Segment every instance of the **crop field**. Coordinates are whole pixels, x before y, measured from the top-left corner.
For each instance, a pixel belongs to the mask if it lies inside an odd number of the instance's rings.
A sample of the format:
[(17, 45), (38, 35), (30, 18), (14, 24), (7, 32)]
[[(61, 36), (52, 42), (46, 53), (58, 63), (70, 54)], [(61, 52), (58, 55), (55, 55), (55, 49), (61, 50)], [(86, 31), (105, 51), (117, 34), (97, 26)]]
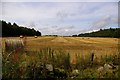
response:
[[(105, 54), (110, 53), (108, 54), (115, 53), (116, 53), (118, 49), (118, 39), (116, 38), (96, 38), (80, 37), (40, 37), (36, 38), (32, 37), (27, 37), (26, 40), (26, 47), (28, 51), (33, 50), (37, 50), (42, 49), (46, 47), (50, 47), (54, 49), (62, 49), (70, 52), (71, 53), (83, 53), (83, 52), (85, 53), (90, 51), (94, 51), (95, 53), (97, 50), (97, 54), (99, 51), (102, 55)], [(8, 38), (3, 38), (3, 44), (4, 42), (4, 40), (7, 39), (19, 39), (19, 37), (17, 38), (18, 37), (14, 38), (10, 37)], [(2, 45), (4, 46), (4, 44)]]
[[(36, 37), (38, 38), (30, 37), (23, 38), (15, 37), (6, 37), (2, 38), (2, 43), (3, 67), (3, 78), (30, 78), (32, 77), (33, 79), (40, 78), (62, 78), (66, 79), (67, 78), (68, 80), (72, 78), (78, 79), (78, 80), (82, 78), (109, 78), (113, 77), (114, 78), (118, 78), (118, 67), (119, 63), (118, 40), (117, 38), (109, 38), (89, 37), (55, 37), (44, 36), (40, 37)], [(5, 51), (6, 46), (5, 45), (5, 40), (9, 40), (10, 39), (19, 40), (23, 40), (24, 42), (24, 49), (13, 52), (12, 51), (10, 52)], [(99, 70), (102, 66), (102, 70), (100, 72)], [(15, 74), (18, 73), (18, 70), (20, 74)], [(107, 64), (107, 69), (105, 68), (106, 66)], [(45, 69), (44, 68), (47, 68), (47, 70)], [(43, 65), (43, 69), (42, 68)], [(48, 72), (49, 70), (49, 74)]]
[[(82, 55), (85, 55), (93, 52), (94, 54), (95, 52), (96, 56), (101, 56), (105, 55), (118, 54), (118, 39), (116, 38), (96, 38), (92, 37), (94, 38), (84, 37), (40, 37), (36, 38), (32, 37), (27, 37), (26, 40), (26, 50), (29, 51), (39, 51), (41, 49), (47, 48), (51, 48), (55, 50), (63, 50), (71, 54), (71, 55), (75, 53), (78, 53)], [(5, 40), (6, 39), (10, 39), (8, 38), (3, 38), (3, 44)], [(18, 37), (14, 38), (9, 38), (11, 39), (19, 39), (19, 37), (17, 38)], [(3, 45), (4, 47), (4, 44)]]

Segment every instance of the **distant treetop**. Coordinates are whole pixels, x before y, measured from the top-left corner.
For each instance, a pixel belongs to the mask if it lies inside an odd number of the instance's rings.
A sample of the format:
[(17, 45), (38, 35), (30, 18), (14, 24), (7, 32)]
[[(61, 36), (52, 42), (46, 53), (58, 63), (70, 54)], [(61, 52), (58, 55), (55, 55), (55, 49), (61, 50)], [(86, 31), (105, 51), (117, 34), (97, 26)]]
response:
[(2, 22), (0, 19), (0, 23), (2, 23), (2, 36), (5, 37), (17, 37), (21, 35), (26, 36), (36, 36), (34, 35), (39, 36), (41, 36), (41, 32), (37, 31), (36, 30), (32, 28), (32, 29), (26, 27), (22, 27), (18, 25), (15, 23), (11, 24), (10, 22), (6, 23), (7, 22), (2, 20)]
[[(120, 28), (111, 28), (107, 29), (100, 29), (99, 31), (87, 33), (82, 33), (77, 36), (80, 37), (107, 37), (120, 38)], [(73, 36), (75, 36), (74, 34)]]

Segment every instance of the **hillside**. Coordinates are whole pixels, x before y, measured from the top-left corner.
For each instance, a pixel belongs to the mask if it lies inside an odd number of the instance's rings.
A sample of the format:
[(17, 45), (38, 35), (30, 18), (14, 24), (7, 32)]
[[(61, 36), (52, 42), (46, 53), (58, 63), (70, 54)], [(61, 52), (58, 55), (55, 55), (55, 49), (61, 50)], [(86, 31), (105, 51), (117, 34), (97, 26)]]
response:
[(21, 35), (28, 36), (35, 36), (33, 35), (41, 36), (41, 32), (37, 31), (36, 30), (32, 28), (32, 29), (25, 27), (18, 26), (16, 23), (11, 24), (10, 22), (6, 23), (8, 22), (2, 20), (2, 22), (0, 19), (0, 23), (2, 23), (2, 36), (5, 37), (16, 37)]
[[(100, 29), (99, 31), (88, 33), (83, 33), (75, 36), (83, 37), (109, 37), (120, 38), (120, 28), (111, 28), (109, 29)], [(72, 35), (74, 36), (76, 35)]]

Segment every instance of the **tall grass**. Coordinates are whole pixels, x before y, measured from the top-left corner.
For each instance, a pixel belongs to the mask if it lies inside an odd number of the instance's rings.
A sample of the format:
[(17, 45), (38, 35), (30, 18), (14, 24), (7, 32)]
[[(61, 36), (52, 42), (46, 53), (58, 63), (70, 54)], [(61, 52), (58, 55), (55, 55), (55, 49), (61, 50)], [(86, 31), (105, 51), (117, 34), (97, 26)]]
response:
[[(110, 63), (116, 66), (116, 68), (119, 64), (118, 55), (114, 55), (103, 57), (102, 58), (99, 62), (96, 57), (93, 53), (92, 53), (86, 56), (82, 56), (78, 54), (74, 53), (76, 54), (73, 56), (69, 56), (71, 55), (63, 50), (54, 50), (50, 48), (46, 48), (39, 51), (30, 52), (26, 52), (22, 51), (23, 52), (16, 52), (20, 54), (16, 57), (18, 58), (13, 57), (14, 54), (10, 54), (12, 55), (7, 58), (6, 60), (7, 54), (5, 51), (3, 54), (3, 78), (29, 78), (34, 80), (38, 79), (38, 78), (42, 80), (50, 78), (53, 79), (58, 79), (62, 78), (65, 79), (69, 79), (76, 78), (74, 79), (89, 78), (118, 78), (118, 68), (113, 69), (104, 73), (101, 76), (98, 71), (97, 73), (97, 68), (104, 65), (104, 63)], [(72, 61), (71, 58), (73, 57), (74, 57)]]

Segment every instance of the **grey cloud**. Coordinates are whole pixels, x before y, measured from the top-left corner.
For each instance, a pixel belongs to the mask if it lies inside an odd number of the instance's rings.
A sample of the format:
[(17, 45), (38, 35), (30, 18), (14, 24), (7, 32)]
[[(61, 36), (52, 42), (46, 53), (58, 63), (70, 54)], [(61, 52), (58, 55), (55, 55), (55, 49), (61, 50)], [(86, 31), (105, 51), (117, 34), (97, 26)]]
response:
[(67, 15), (69, 14), (64, 11), (59, 11), (56, 13), (56, 17), (61, 21), (63, 21), (69, 16)]
[(118, 24), (118, 18), (112, 18), (111, 20), (113, 24)]
[(31, 27), (34, 27), (35, 29), (36, 26), (34, 22), (32, 21), (28, 24), (30, 28)]
[(101, 19), (93, 23), (91, 28), (96, 29), (104, 28), (110, 24), (111, 22), (111, 16), (106, 16)]
[(57, 28), (59, 26), (52, 26), (52, 28)]
[(85, 33), (91, 30), (92, 29), (88, 28), (86, 29), (82, 29), (77, 32), (81, 33)]
[(120, 0), (2, 0), (2, 2), (118, 2)]
[(81, 30), (82, 32), (86, 32), (90, 31), (97, 30), (104, 28), (108, 28), (110, 26), (108, 25), (114, 24), (118, 24), (118, 20), (117, 17), (112, 16), (108, 15), (106, 16), (105, 16), (98, 20), (94, 22), (93, 22), (90, 28)]
[(65, 27), (61, 26), (54, 26), (42, 28), (40, 29), (42, 33), (43, 32), (45, 35), (48, 34), (61, 35), (72, 35), (70, 34), (77, 32), (74, 30), (76, 30), (74, 26), (72, 25), (70, 26), (63, 26)]
[[(114, 24), (118, 22), (116, 17), (112, 17), (117, 15), (117, 12), (113, 12), (117, 10), (116, 4), (110, 3), (109, 4), (105, 3), (69, 3), (49, 3), (47, 4), (41, 3), (38, 5), (33, 4), (35, 3), (30, 3), (30, 5), (26, 3), (25, 2), (23, 7), (19, 7), (23, 5), (23, 3), (19, 4), (20, 3), (14, 3), (14, 5), (9, 3), (6, 3), (6, 8), (3, 9), (6, 11), (6, 15), (2, 17), (4, 18), (3, 19), (10, 21), (16, 21), (19, 25), (19, 23), (24, 25), (27, 23), (25, 22), (32, 21), (27, 24), (28, 27), (35, 27), (35, 29), (39, 29), (43, 34), (70, 34), (74, 33), (74, 34), (78, 32), (83, 32), (100, 29), (100, 28), (104, 28), (110, 24)], [(113, 15), (111, 16), (102, 17), (100, 16), (111, 15)], [(18, 21), (22, 21), (26, 23), (21, 23)], [(86, 27), (79, 27), (79, 25), (84, 26)], [(74, 25), (77, 27), (71, 26), (69, 25)], [(101, 17), (101, 19), (98, 19), (98, 17)], [(45, 6), (41, 6), (41, 4), (43, 5)], [(88, 30), (87, 28), (88, 26)], [(15, 13), (17, 14), (14, 14)], [(94, 23), (91, 23), (92, 22)], [(47, 24), (49, 25), (46, 25)]]
[(59, 27), (55, 30), (60, 30), (71, 29), (76, 28), (73, 26), (65, 26), (63, 27)]
[(39, 30), (45, 30), (49, 28), (50, 27), (43, 26), (45, 27), (39, 27)]
[(113, 18), (115, 17), (108, 15), (106, 16), (105, 16), (100, 19), (96, 21), (91, 24), (91, 27), (87, 28), (86, 28), (79, 30), (79, 33), (83, 33), (90, 32), (96, 30), (100, 30), (98, 29), (109, 27), (110, 24), (117, 24), (118, 20), (117, 22), (117, 18)]

